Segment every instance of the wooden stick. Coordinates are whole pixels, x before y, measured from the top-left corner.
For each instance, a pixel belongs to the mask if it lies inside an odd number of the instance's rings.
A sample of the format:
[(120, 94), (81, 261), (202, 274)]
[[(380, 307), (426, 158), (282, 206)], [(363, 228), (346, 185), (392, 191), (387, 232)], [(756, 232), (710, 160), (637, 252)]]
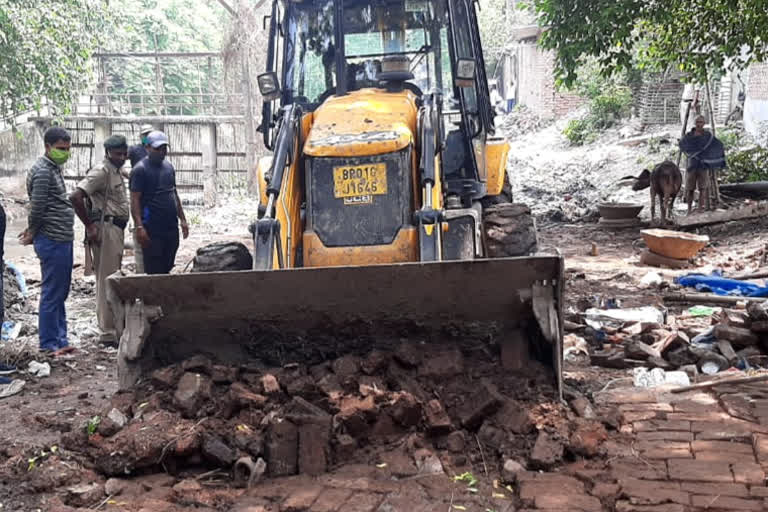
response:
[(670, 391), (673, 393), (680, 393), (693, 390), (707, 389), (718, 386), (736, 384), (741, 384), (765, 381), (768, 381), (768, 374), (758, 376), (729, 379), (716, 380), (673, 389)]
[(740, 274), (729, 277), (733, 279), (744, 280), (762, 278), (768, 277), (768, 269), (760, 269), (762, 270), (757, 270), (751, 273)]
[(727, 304), (734, 304), (741, 301), (750, 302), (764, 302), (768, 299), (764, 297), (721, 296), (714, 294), (692, 293), (682, 293), (668, 293), (663, 296), (664, 301), (675, 302), (704, 303)]

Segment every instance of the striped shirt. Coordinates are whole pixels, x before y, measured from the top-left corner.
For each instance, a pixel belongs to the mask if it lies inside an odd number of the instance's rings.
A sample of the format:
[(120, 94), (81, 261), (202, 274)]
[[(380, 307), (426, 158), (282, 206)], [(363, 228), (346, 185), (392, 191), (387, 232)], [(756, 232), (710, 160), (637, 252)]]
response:
[(46, 157), (40, 157), (28, 173), (26, 182), (30, 203), (28, 219), (28, 229), (34, 235), (41, 233), (52, 240), (65, 242), (74, 240), (74, 211), (66, 190), (61, 168)]

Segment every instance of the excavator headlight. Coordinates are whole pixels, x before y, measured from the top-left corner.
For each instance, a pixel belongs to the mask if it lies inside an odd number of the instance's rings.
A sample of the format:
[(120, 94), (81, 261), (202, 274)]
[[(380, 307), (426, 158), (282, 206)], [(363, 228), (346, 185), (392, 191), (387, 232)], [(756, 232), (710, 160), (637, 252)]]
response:
[(272, 71), (264, 73), (257, 76), (257, 80), (260, 92), (265, 101), (272, 101), (279, 98), (280, 94), (280, 89), (278, 77), (276, 72)]
[(463, 58), (459, 58), (456, 65), (456, 86), (461, 87), (471, 87), (474, 85), (475, 69), (475, 62), (473, 59)]

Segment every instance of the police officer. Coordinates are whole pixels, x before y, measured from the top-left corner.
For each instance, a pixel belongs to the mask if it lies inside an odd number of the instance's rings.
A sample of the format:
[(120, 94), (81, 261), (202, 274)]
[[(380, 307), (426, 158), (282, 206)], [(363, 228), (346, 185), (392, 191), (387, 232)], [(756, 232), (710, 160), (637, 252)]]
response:
[[(124, 245), (124, 231), (129, 219), (129, 205), (126, 188), (121, 171), (128, 155), (127, 139), (121, 135), (113, 135), (104, 142), (105, 157), (102, 162), (91, 169), (70, 196), (75, 212), (85, 226), (88, 244), (86, 250), (92, 250), (94, 270), (97, 280), (96, 293), (97, 297), (97, 317), (100, 330), (100, 342), (107, 344), (116, 343), (114, 320), (106, 298), (106, 278), (121, 268)], [(86, 207), (86, 197), (90, 200), (91, 208)]]

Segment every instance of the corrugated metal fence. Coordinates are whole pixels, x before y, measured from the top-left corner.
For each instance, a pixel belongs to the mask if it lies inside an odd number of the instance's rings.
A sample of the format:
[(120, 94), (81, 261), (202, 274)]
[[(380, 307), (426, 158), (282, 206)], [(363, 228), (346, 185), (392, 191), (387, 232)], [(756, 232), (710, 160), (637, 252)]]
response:
[[(203, 194), (203, 179), (200, 124), (177, 124), (169, 123), (164, 125), (164, 131), (169, 136), (170, 146), (168, 160), (175, 168), (178, 188), (188, 193)], [(246, 182), (245, 145), (244, 125), (235, 123), (216, 124), (217, 151), (218, 189), (245, 187)], [(94, 137), (94, 124), (91, 120), (65, 121), (64, 126), (72, 134), (72, 156), (64, 168), (66, 179), (75, 182), (83, 177), (87, 171), (96, 163), (93, 143)], [(112, 133), (126, 135), (130, 146), (139, 142), (139, 124), (118, 122), (112, 124)]]

